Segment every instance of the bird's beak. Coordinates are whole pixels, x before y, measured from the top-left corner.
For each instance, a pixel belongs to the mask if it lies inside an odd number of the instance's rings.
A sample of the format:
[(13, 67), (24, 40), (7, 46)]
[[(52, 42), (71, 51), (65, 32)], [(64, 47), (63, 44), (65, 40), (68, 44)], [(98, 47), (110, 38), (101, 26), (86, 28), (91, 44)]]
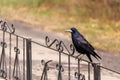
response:
[(72, 32), (72, 30), (68, 29), (69, 30), (65, 30), (65, 32)]

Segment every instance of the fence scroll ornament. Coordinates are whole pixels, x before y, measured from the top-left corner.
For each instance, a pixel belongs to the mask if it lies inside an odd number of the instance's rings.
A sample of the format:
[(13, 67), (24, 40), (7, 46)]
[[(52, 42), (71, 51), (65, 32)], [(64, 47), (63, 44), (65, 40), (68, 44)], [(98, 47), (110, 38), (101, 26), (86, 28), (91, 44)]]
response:
[(41, 80), (48, 80), (48, 77), (47, 72), (49, 69), (48, 63), (52, 62), (52, 60), (50, 60), (46, 62), (44, 61), (46, 60), (41, 60), (41, 64), (44, 66), (41, 78)]
[[(77, 80), (85, 80), (85, 75), (84, 75), (80, 73), (80, 74), (77, 72), (75, 72), (75, 77)], [(79, 78), (80, 79), (78, 79), (78, 78)]]
[(18, 56), (20, 53), (20, 51), (17, 46), (16, 48), (15, 46), (14, 50), (16, 54), (15, 57), (15, 59), (13, 71), (13, 78), (16, 80), (20, 80), (20, 71), (19, 60)]
[(74, 73), (76, 74), (74, 74), (76, 79), (79, 80), (85, 80), (85, 75), (81, 74), (80, 71), (80, 61), (82, 60), (78, 59), (78, 71)]
[[(1, 30), (3, 31), (3, 41), (1, 43), (2, 51), (0, 61), (0, 76), (4, 78), (5, 80), (7, 77), (7, 70), (6, 59), (5, 48), (7, 48), (7, 45), (5, 41), (5, 33), (6, 31), (10, 32), (10, 34), (14, 34), (15, 30), (14, 26), (13, 28), (13, 23), (10, 27), (7, 23), (7, 22), (1, 20), (0, 22), (1, 26)], [(10, 31), (8, 31), (8, 30), (9, 30)]]
[(48, 36), (46, 36), (45, 40), (47, 47), (51, 48), (54, 44), (56, 48), (56, 49), (59, 53), (59, 62), (60, 63), (56, 64), (56, 68), (58, 71), (58, 80), (62, 80), (62, 73), (64, 70), (62, 65), (61, 64), (61, 52), (63, 52), (63, 47), (60, 45), (58, 40), (56, 39), (51, 42)]
[(2, 50), (0, 61), (0, 76), (6, 79), (7, 75), (7, 69), (6, 60), (5, 53), (5, 49), (7, 46), (8, 45), (4, 42), (1, 42)]
[(12, 23), (10, 27), (9, 25), (6, 21), (2, 21), (1, 19), (0, 23), (1, 25), (1, 30), (2, 28), (3, 32), (6, 32), (8, 29), (10, 33), (13, 34), (15, 33), (15, 28), (13, 24)]
[[(53, 41), (50, 40), (48, 36), (45, 37), (45, 42), (47, 47), (50, 48), (54, 45), (56, 46), (56, 51), (58, 51), (58, 52), (66, 54), (71, 56), (74, 55), (75, 51), (75, 49), (73, 45), (74, 44), (70, 44), (69, 48), (71, 49), (68, 49), (68, 48), (64, 43), (63, 41), (59, 41), (58, 39), (54, 39)], [(67, 51), (67, 52), (66, 53), (66, 51)]]
[(13, 79), (18, 80), (20, 80), (21, 76), (20, 75), (20, 70), (19, 59), (20, 49), (18, 47), (18, 36), (16, 36), (16, 47), (14, 47), (15, 57), (13, 70)]
[(68, 55), (68, 72), (69, 80), (70, 80), (70, 73), (71, 75), (70, 70), (70, 57), (74, 55), (75, 49), (73, 45), (71, 43), (69, 47), (71, 49), (68, 49), (68, 48), (64, 43), (63, 41), (58, 41), (60, 40), (55, 39), (52, 41), (51, 42), (48, 36), (46, 36), (45, 41), (47, 47), (50, 48), (54, 45), (56, 46), (56, 51), (60, 52), (59, 53), (59, 61), (57, 65), (56, 63), (56, 68), (58, 71), (58, 80), (62, 80), (62, 73), (64, 70), (64, 69), (61, 62), (61, 53), (63, 53), (67, 55)]

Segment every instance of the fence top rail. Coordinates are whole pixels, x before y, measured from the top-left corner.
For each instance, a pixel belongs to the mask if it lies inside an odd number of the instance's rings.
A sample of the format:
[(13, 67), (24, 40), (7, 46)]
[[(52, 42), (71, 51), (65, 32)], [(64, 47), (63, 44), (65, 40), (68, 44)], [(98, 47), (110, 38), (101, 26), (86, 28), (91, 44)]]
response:
[[(46, 45), (44, 45), (32, 40), (32, 39), (30, 39), (32, 43), (39, 45), (46, 48), (59, 52), (63, 53), (64, 54), (68, 56), (70, 55), (72, 57), (78, 60), (83, 61), (91, 64), (96, 64), (98, 66), (102, 68), (107, 70), (116, 73), (116, 74), (120, 74), (120, 72), (115, 71), (108, 68), (107, 68), (103, 66), (99, 65), (95, 63), (93, 63), (84, 59), (80, 59), (75, 57), (75, 56), (72, 55), (75, 53), (75, 49), (74, 49), (74, 46), (71, 43), (70, 48), (72, 50), (72, 52), (69, 51), (65, 45), (63, 41), (60, 41), (58, 39), (54, 39), (53, 42), (50, 45), (47, 44), (47, 42), (49, 43), (50, 40), (48, 36), (46, 36), (46, 38), (45, 38), (45, 43), (46, 43)], [(9, 25), (5, 22), (4, 23), (8, 25), (3, 25), (1, 24), (2, 23), (2, 21), (0, 21), (1, 28), (0, 31), (6, 32), (6, 33), (11, 34), (20, 38), (22, 38), (22, 39), (29, 39), (29, 38), (24, 37), (22, 36), (15, 34), (15, 28), (13, 27), (13, 24), (11, 25), (12, 28), (9, 28)], [(8, 26), (8, 27), (10, 31), (7, 31), (7, 29), (4, 30), (3, 28), (4, 26)], [(64, 52), (64, 50), (62, 49), (61, 51), (60, 48), (63, 48), (64, 47), (67, 50), (67, 52)], [(51, 47), (52, 45), (56, 45), (56, 47), (57, 49)], [(58, 43), (55, 43), (55, 42), (58, 42)], [(58, 49), (57, 46), (59, 46)], [(46, 39), (46, 38), (48, 38)], [(6, 27), (7, 28), (7, 27)], [(12, 29), (13, 29), (13, 30)]]
[[(46, 45), (41, 44), (35, 41), (34, 42), (31, 38), (31, 40), (32, 43), (45, 47), (58, 52), (58, 50), (54, 48), (49, 47)], [(76, 58), (75, 56), (70, 56), (72, 57), (79, 60), (83, 61), (93, 64), (95, 64), (91, 62), (83, 59)], [(30, 38), (28, 38), (15, 34), (11, 34), (15, 36), (16, 36), (20, 38), (26, 39), (30, 39)], [(65, 52), (60, 52), (66, 55), (69, 55)], [(5, 32), (10, 34), (12, 33), (11, 32), (7, 31), (5, 31)], [(3, 31), (1, 28), (0, 30)], [(55, 38), (55, 40), (56, 40), (56, 39)]]

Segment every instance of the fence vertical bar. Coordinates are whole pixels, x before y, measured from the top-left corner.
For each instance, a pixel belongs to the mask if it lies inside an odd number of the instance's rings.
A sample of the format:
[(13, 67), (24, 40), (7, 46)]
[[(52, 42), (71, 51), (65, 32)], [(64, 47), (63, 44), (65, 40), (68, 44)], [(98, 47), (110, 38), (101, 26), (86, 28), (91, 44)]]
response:
[(90, 63), (88, 61), (88, 80), (90, 80)]
[(6, 28), (4, 26), (3, 31), (3, 41), (0, 43), (2, 47), (2, 51), (0, 59), (0, 77), (3, 77), (5, 80), (7, 77), (7, 71), (6, 58), (5, 49), (7, 46), (7, 45), (5, 41), (5, 34)]
[(101, 64), (96, 64), (98, 63), (94, 64), (94, 80), (101, 80), (100, 77), (101, 77), (100, 70), (100, 66), (99, 65)]
[(16, 36), (16, 47), (14, 47), (15, 55), (14, 65), (13, 70), (13, 78), (16, 79), (21, 79), (20, 67), (19, 62), (19, 56), (18, 56), (20, 53), (20, 49), (18, 47), (19, 40), (18, 42), (19, 39), (18, 38), (20, 37)]
[(80, 80), (80, 59), (78, 59), (78, 80)]
[(70, 69), (71, 71), (70, 65), (71, 67), (70, 62), (70, 53), (68, 56), (68, 80), (70, 80), (71, 79), (70, 74), (71, 74)]
[(25, 80), (25, 38), (23, 38), (23, 80)]
[(27, 78), (26, 76), (27, 80), (32, 80), (32, 52), (31, 39), (26, 39), (26, 65), (27, 63), (26, 68), (27, 69), (26, 72)]
[(9, 80), (11, 80), (11, 34), (10, 32), (9, 42), (10, 40), (9, 44), (10, 48), (9, 46)]
[(59, 69), (58, 76), (58, 80), (62, 80), (61, 69), (62, 69), (61, 60), (61, 52), (59, 52), (59, 65), (58, 63)]

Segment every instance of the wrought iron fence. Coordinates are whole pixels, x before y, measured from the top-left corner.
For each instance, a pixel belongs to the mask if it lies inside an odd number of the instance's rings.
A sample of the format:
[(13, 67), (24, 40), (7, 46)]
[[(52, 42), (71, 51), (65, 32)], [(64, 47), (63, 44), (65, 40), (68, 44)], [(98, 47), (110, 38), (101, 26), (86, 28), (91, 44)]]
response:
[[(57, 80), (80, 80), (101, 80), (101, 69), (103, 68), (106, 70), (113, 72), (117, 74), (120, 74), (120, 73), (109, 69), (104, 67), (99, 64), (101, 63), (92, 63), (86, 60), (80, 58), (76, 58), (75, 55), (75, 49), (73, 45), (72, 44), (68, 45), (67, 45), (62, 41), (57, 39), (51, 40), (47, 35), (45, 38), (45, 44), (40, 43), (33, 41), (30, 39), (15, 34), (15, 29), (13, 25), (9, 26), (6, 21), (0, 21), (1, 26), (0, 33), (1, 34), (2, 34), (0, 38), (1, 42), (1, 46), (0, 71), (0, 76), (5, 79), (8, 80), (52, 80), (50, 79)], [(33, 56), (36, 55), (36, 52), (38, 56), (36, 57)], [(95, 65), (92, 68), (91, 64)]]

